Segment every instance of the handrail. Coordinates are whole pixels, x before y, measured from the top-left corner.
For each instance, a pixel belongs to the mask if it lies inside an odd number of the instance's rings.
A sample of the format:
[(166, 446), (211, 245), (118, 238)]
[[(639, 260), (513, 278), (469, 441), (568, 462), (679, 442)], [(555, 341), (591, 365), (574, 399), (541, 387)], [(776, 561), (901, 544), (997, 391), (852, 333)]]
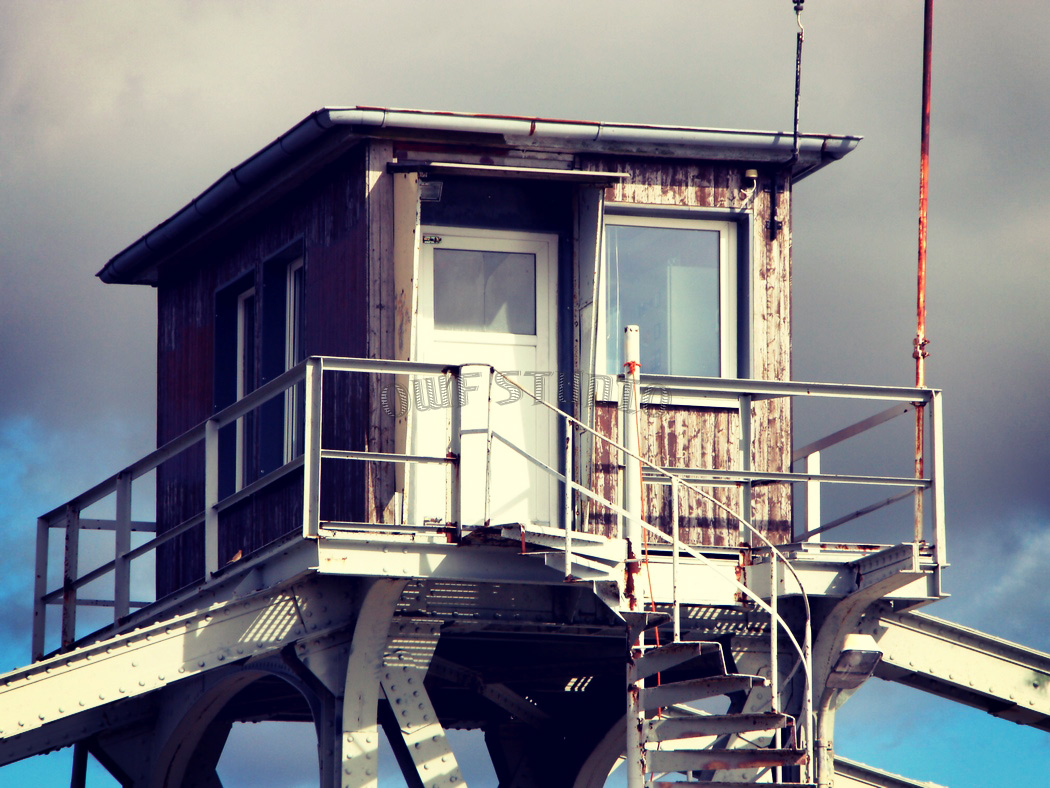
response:
[[(805, 746), (809, 757), (806, 764), (812, 764), (813, 705), (812, 700), (812, 669), (810, 652), (812, 612), (801, 579), (781, 551), (747, 519), (709, 494), (682, 478), (648, 462), (640, 455), (594, 429), (554, 405), (539, 398), (499, 371), (491, 368), (493, 372), (517, 388), (525, 395), (563, 419), (638, 462), (640, 467), (664, 475), (673, 485), (682, 486), (708, 500), (731, 516), (769, 548), (774, 581), (771, 585), (771, 604), (767, 604), (744, 584), (719, 572), (707, 558), (687, 544), (671, 537), (625, 508), (603, 499), (564, 476), (495, 433), (491, 433), (502, 442), (552, 475), (601, 503), (619, 516), (632, 519), (644, 530), (670, 542), (675, 553), (681, 550), (693, 556), (712, 569), (717, 576), (730, 583), (771, 616), (771, 678), (773, 711), (779, 706), (778, 687), (779, 676), (772, 674), (778, 668), (776, 660), (778, 624), (782, 625), (798, 656), (787, 680), (801, 667), (805, 674), (804, 713)], [(779, 558), (800, 587), (804, 611), (804, 648), (798, 641), (793, 631), (776, 609), (777, 587), (775, 580), (776, 562)], [(633, 402), (641, 402), (636, 396)]]
[[(34, 627), (34, 657), (42, 653), (43, 617), (39, 615), (44, 606), (62, 601), (63, 609), (96, 600), (78, 599), (76, 591), (113, 570), (126, 578), (129, 562), (203, 525), (207, 555), (217, 554), (217, 513), (294, 470), (304, 467), (304, 537), (317, 537), (320, 487), (316, 471), (322, 459), (409, 464), (444, 463), (453, 467), (452, 507), (459, 506), (458, 451), (460, 437), (471, 432), (487, 432), (486, 457), (491, 458), (493, 440), (505, 444), (565, 484), (564, 518), (569, 525), (573, 494), (596, 502), (619, 516), (639, 521), (643, 531), (671, 544), (673, 564), (684, 554), (715, 567), (703, 554), (673, 534), (669, 535), (594, 492), (577, 468), (582, 483), (573, 480), (572, 441), (576, 435), (589, 435), (616, 451), (637, 460), (648, 483), (669, 484), (676, 494), (672, 510), (678, 511), (678, 493), (684, 488), (732, 517), (754, 543), (769, 549), (771, 573), (782, 563), (801, 589), (801, 580), (781, 550), (765, 536), (744, 512), (736, 511), (702, 488), (724, 484), (745, 486), (764, 483), (841, 483), (903, 486), (918, 491), (932, 490), (934, 538), (938, 563), (944, 561), (943, 484), (943, 450), (938, 439), (932, 445), (933, 460), (929, 478), (846, 475), (813, 472), (799, 473), (743, 468), (738, 470), (659, 467), (512, 380), (489, 365), (469, 365), (487, 368), (490, 382), (498, 375), (533, 403), (541, 404), (556, 418), (565, 419), (564, 474), (558, 470), (558, 455), (547, 465), (494, 431), (491, 423), (470, 431), (458, 422), (460, 402), (452, 402), (452, 445), (456, 450), (444, 457), (421, 454), (360, 451), (321, 447), (321, 377), (324, 372), (399, 375), (460, 375), (461, 366), (375, 359), (311, 357), (117, 473), (40, 518), (38, 529), (38, 577), (35, 607), (40, 633)], [(130, 515), (130, 482), (203, 441), (212, 487), (205, 497), (205, 509), (137, 547), (118, 546), (112, 560), (79, 577), (73, 560), (72, 573), (58, 589), (46, 589), (47, 532), (52, 528), (67, 527), (67, 557), (76, 554), (80, 511), (116, 492), (118, 504), (114, 527), (119, 534), (135, 530)], [(299, 384), (305, 387), (306, 424), (304, 454), (220, 501), (213, 477), (217, 474), (217, 431)], [(642, 375), (641, 385), (662, 385), (673, 391), (714, 393), (739, 398), (741, 419), (750, 421), (750, 402), (779, 397), (810, 396), (893, 400), (896, 404), (879, 414), (803, 447), (818, 451), (910, 410), (910, 403), (929, 403), (935, 438), (940, 438), (941, 394), (935, 389), (694, 378)], [(806, 611), (802, 642), (776, 609), (777, 582), (772, 583), (771, 605), (756, 596), (746, 585), (714, 569), (771, 617), (774, 636), (781, 627), (797, 656), (787, 680), (802, 667), (806, 676), (806, 732), (811, 735), (812, 687), (808, 598), (801, 594)], [(63, 639), (72, 634), (75, 618), (63, 613)], [(128, 599), (113, 602), (116, 618), (127, 614)], [(566, 575), (572, 564), (571, 536), (565, 542)], [(671, 530), (677, 531), (677, 516)]]

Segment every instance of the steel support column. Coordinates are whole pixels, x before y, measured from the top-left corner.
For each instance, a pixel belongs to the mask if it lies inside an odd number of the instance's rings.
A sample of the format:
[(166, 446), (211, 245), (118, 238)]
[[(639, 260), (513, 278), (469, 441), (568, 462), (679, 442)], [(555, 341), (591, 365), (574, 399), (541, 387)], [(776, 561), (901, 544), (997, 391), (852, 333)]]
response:
[(379, 579), (370, 587), (360, 608), (346, 669), (342, 716), (341, 746), (336, 751), (339, 760), (338, 783), (327, 774), (328, 770), (322, 765), (322, 775), (332, 781), (322, 784), (344, 788), (378, 788), (378, 767), (379, 733), (377, 722), (377, 711), (382, 673), (383, 656), (389, 639), (390, 623), (407, 580)]

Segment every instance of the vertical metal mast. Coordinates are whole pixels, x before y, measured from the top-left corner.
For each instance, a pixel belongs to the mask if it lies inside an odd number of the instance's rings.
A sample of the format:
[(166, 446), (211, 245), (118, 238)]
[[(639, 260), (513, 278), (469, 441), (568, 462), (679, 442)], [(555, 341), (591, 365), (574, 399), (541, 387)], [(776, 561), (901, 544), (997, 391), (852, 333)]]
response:
[[(924, 16), (923, 66), (921, 138), (918, 237), (917, 312), (917, 332), (915, 337), (913, 354), (916, 364), (916, 387), (925, 387), (925, 360), (928, 355), (926, 332), (926, 266), (929, 150), (931, 94), (932, 35), (933, 0), (925, 0)], [(916, 408), (915, 472), (916, 478), (924, 477), (924, 407), (919, 403)], [(921, 541), (923, 534), (923, 492), (917, 489), (915, 500), (915, 542)]]

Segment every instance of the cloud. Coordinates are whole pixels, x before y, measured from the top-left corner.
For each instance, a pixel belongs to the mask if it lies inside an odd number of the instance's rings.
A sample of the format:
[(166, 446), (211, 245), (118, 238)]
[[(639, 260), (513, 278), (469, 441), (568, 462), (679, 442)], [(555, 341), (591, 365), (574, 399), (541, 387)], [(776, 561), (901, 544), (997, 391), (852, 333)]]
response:
[[(85, 2), (3, 3), (0, 28), (0, 400), (0, 521), (7, 535), (0, 561), (0, 632), (17, 662), (26, 651), (34, 518), (153, 447), (155, 389), (155, 296), (148, 288), (102, 286), (92, 277), (105, 260), (187, 202), (228, 169), (321, 105), (371, 104), (723, 127), (790, 128), (792, 113), (795, 19), (784, 0), (739, 3), (535, 2), (524, 12), (515, 4), (463, 2), (248, 3), (148, 2), (124, 4)], [(1050, 648), (1035, 623), (1047, 621), (1050, 498), (1045, 478), (1050, 462), (1050, 420), (1046, 392), (1050, 363), (1045, 314), (1050, 292), (1043, 226), (1050, 206), (1046, 182), (1050, 17), (1036, 0), (1007, 4), (940, 4), (935, 27), (929, 293), (930, 383), (945, 388), (951, 598), (930, 612)], [(803, 129), (866, 134), (856, 152), (799, 185), (793, 197), (794, 375), (799, 379), (908, 384), (913, 374), (921, 3), (807, 3), (801, 112)]]

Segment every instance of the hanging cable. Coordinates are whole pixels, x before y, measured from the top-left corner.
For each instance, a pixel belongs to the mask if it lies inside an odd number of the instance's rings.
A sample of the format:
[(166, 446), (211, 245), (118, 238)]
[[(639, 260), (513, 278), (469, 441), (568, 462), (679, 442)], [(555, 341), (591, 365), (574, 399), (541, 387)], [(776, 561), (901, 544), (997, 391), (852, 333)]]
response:
[(805, 36), (805, 31), (801, 19), (801, 14), (804, 4), (804, 0), (794, 0), (794, 8), (798, 27), (796, 51), (794, 103), (793, 138), (793, 153), (791, 162), (792, 166), (799, 160), (799, 116), (801, 81), (801, 71), (803, 44)]

